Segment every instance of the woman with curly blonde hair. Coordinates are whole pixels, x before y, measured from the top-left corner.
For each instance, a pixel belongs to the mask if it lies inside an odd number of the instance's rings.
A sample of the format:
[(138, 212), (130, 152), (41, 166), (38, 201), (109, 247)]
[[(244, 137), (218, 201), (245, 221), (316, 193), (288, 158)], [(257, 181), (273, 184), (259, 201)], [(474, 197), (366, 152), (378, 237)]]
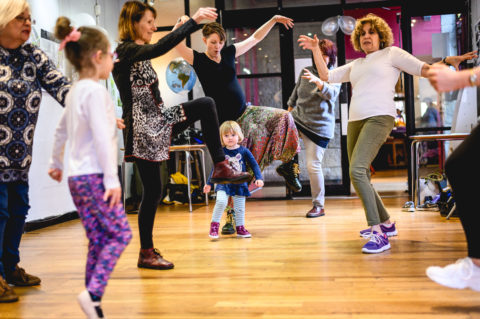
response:
[[(300, 47), (312, 50), (320, 79), (331, 83), (352, 82), (352, 95), (349, 112), (349, 120), (347, 130), (347, 150), (350, 163), (349, 172), (352, 183), (363, 204), (368, 224), (370, 228), (360, 231), (361, 236), (370, 240), (362, 248), (363, 253), (379, 253), (391, 248), (388, 237), (397, 235), (395, 224), (390, 222), (390, 217), (384, 206), (380, 197), (371, 184), (370, 179), (370, 165), (393, 128), (396, 111), (393, 98), (395, 92), (394, 88), (401, 71), (418, 76), (426, 76), (430, 65), (419, 60), (409, 53), (393, 45), (393, 38), (391, 29), (383, 19), (373, 14), (369, 14), (357, 20), (355, 29), (351, 37), (351, 42), (355, 50), (363, 52), (366, 56), (332, 70), (328, 69), (318, 45), (319, 41), (315, 34), (314, 39), (304, 35), (299, 36)], [(463, 61), (475, 57), (475, 53), (471, 52), (461, 56), (451, 56), (446, 58), (442, 61), (456, 67)]]

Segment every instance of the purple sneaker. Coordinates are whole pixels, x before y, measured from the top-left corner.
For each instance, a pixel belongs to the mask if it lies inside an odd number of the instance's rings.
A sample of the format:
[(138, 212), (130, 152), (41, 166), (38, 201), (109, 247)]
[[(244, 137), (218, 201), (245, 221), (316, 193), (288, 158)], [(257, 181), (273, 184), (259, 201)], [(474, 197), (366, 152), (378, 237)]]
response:
[(251, 234), (247, 231), (243, 225), (241, 226), (237, 226), (236, 229), (237, 233), (237, 237), (248, 238), (252, 237), (251, 236)]
[[(381, 229), (383, 233), (390, 237), (396, 236), (398, 233), (395, 226), (395, 222), (393, 223), (392, 223), (390, 227), (385, 226), (384, 224), (380, 224)], [(360, 236), (367, 239), (371, 236), (371, 228), (368, 228), (360, 231)]]
[(209, 237), (214, 239), (218, 239), (219, 237), (219, 232), (218, 234), (219, 228), (219, 223), (217, 222), (211, 222)]
[(372, 235), (370, 236), (370, 240), (366, 243), (362, 249), (362, 252), (367, 253), (375, 254), (376, 253), (380, 253), (391, 248), (388, 238), (386, 234), (380, 234), (375, 231), (374, 231)]

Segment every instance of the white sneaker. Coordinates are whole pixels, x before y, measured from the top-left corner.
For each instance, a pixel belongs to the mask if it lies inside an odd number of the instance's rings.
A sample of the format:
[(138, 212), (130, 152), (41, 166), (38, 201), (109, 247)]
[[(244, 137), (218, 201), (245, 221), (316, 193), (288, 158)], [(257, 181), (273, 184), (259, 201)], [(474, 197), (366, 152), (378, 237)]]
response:
[(429, 278), (439, 284), (452, 288), (460, 289), (469, 288), (476, 291), (480, 291), (480, 267), (476, 266), (469, 257), (458, 259), (456, 263), (448, 265), (444, 267), (433, 266), (426, 268), (426, 273)]
[(100, 302), (93, 302), (88, 291), (84, 290), (78, 295), (77, 299), (83, 311), (87, 316), (88, 319), (97, 319), (104, 318), (102, 308), (101, 310)]

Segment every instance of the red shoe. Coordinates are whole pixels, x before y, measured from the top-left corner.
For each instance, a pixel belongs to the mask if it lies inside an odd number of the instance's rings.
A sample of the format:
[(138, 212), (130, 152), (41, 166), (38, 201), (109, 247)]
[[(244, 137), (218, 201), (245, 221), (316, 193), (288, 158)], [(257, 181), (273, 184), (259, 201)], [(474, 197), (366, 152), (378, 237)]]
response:
[(161, 270), (165, 270), (174, 268), (174, 264), (164, 259), (160, 253), (160, 251), (154, 248), (150, 248), (148, 249), (141, 249), (139, 255), (138, 264), (136, 265), (140, 268), (144, 268)]
[(228, 160), (224, 160), (224, 161), (214, 164), (214, 170), (211, 179), (212, 183), (223, 184), (242, 184), (240, 183), (248, 182), (250, 178), (250, 174), (247, 172), (239, 172), (234, 170), (229, 163)]
[(217, 222), (211, 222), (209, 237), (214, 239), (218, 239), (219, 237), (219, 232), (218, 234), (219, 228), (219, 223)]

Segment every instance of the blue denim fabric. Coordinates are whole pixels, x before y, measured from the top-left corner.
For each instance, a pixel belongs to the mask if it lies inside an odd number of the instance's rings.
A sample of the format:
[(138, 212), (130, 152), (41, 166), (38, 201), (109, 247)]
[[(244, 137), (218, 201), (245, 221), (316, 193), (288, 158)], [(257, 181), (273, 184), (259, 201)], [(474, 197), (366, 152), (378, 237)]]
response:
[(27, 182), (13, 182), (9, 183), (0, 183), (0, 275), (5, 276), (5, 271), (13, 271), (20, 260), (19, 251), (19, 247), (27, 214), (30, 207), (28, 194), (29, 186)]

